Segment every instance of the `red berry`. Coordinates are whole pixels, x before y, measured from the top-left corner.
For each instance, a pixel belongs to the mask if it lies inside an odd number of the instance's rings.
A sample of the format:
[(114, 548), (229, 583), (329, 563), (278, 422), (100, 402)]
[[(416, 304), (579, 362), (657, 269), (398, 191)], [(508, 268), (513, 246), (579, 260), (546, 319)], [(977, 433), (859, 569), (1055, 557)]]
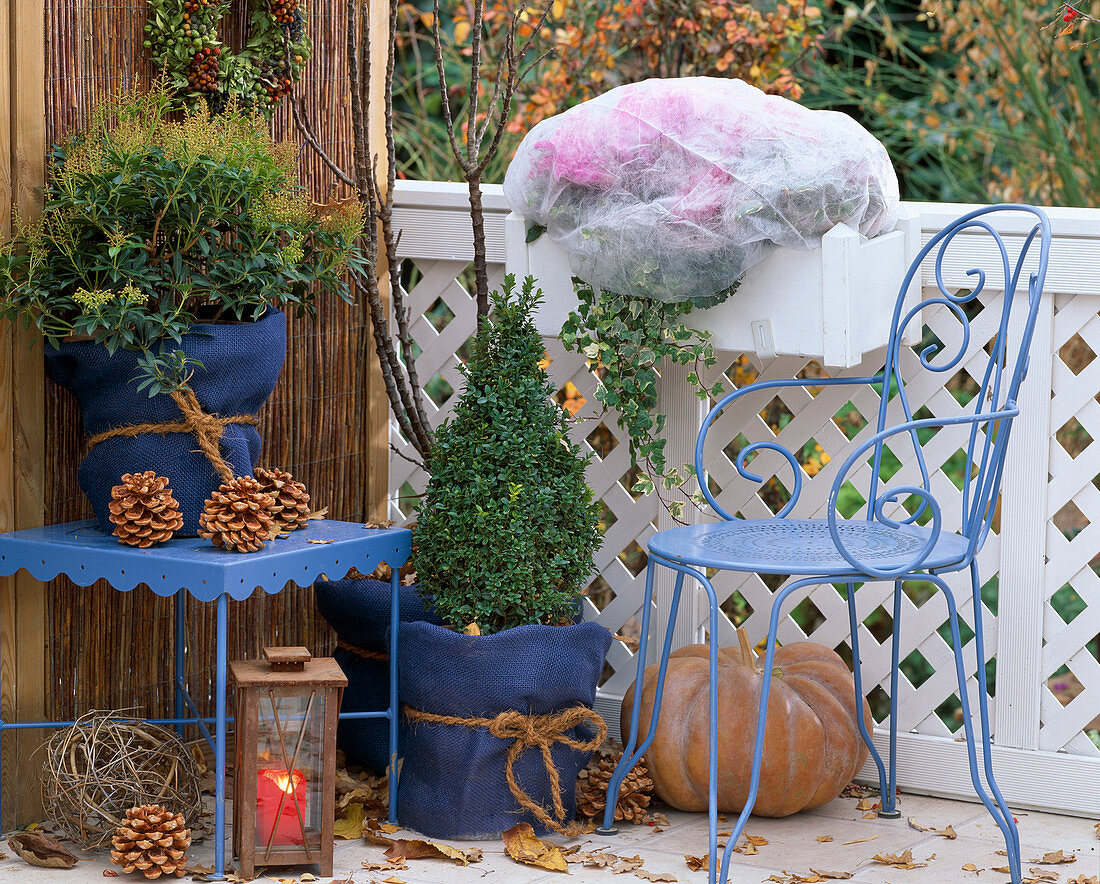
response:
[(1071, 6), (1068, 6), (1066, 11), (1062, 18), (1064, 22), (1068, 23), (1074, 20), (1079, 15), (1079, 11)]

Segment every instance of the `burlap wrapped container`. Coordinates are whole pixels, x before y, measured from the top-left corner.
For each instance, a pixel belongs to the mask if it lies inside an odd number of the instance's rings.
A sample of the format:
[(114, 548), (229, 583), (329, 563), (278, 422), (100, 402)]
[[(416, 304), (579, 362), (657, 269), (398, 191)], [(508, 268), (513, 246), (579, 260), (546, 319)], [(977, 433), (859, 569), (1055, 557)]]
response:
[[(525, 625), (487, 636), (473, 636), (425, 623), (406, 623), (399, 628), (399, 688), (404, 746), (397, 814), (403, 825), (432, 837), (462, 839), (490, 838), (520, 822), (527, 822), (540, 834), (565, 829), (575, 816), (575, 781), (607, 731), (591, 709), (612, 635), (595, 622), (563, 626)], [(540, 745), (547, 746), (549, 762)]]
[[(336, 632), (339, 644), (332, 654), (349, 680), (340, 705), (342, 713), (384, 710), (389, 704), (389, 662), (390, 584), (381, 580), (348, 578), (339, 580), (319, 580), (314, 583), (315, 604), (318, 611)], [(384, 719), (352, 719), (339, 722), (337, 734), (338, 745), (350, 760), (379, 772), (384, 771), (389, 763), (389, 739), (388, 722)], [(440, 620), (428, 611), (416, 585), (399, 587), (400, 622), (425, 622), (441, 624)]]
[[(284, 363), (286, 348), (286, 323), (284, 314), (270, 307), (262, 319), (252, 323), (195, 324), (176, 348), (198, 362), (189, 385), (203, 414), (220, 418), (215, 447), (233, 475), (250, 475), (261, 451), (261, 439), (255, 423), (257, 413), (273, 391)], [(151, 470), (168, 478), (185, 522), (177, 537), (196, 536), (204, 501), (225, 480), (206, 453), (194, 431), (173, 431), (111, 436), (90, 447), (79, 468), (77, 480), (94, 509), (101, 530), (111, 532), (108, 507), (112, 490), (123, 474)], [(110, 355), (105, 347), (90, 341), (74, 341), (44, 349), (48, 377), (72, 391), (80, 402), (86, 438), (135, 425), (185, 425), (185, 417), (178, 402), (165, 393), (150, 398), (145, 391), (138, 391), (138, 352), (120, 350)]]

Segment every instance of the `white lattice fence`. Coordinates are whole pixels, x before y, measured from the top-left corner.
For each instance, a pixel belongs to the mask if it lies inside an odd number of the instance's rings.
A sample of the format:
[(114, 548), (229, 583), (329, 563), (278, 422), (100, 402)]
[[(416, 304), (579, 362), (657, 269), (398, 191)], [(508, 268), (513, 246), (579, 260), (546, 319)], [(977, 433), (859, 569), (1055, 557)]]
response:
[[(1100, 713), (1100, 668), (1093, 649), (1100, 629), (1100, 445), (1093, 445), (1100, 427), (1100, 211), (1054, 210), (1056, 243), (1030, 371), (1014, 436), (998, 520), (980, 556), (986, 644), (998, 777), (1013, 804), (1100, 815), (1100, 752), (1083, 732)], [(732, 459), (744, 444), (772, 439), (812, 459), (796, 516), (824, 516), (830, 484), (847, 455), (872, 432), (878, 394), (866, 386), (776, 390), (740, 400), (715, 425), (708, 440), (708, 462), (724, 508), (749, 518), (771, 514), (762, 490), (738, 477)], [(473, 303), (460, 282), (472, 255), (463, 188), (428, 182), (399, 182), (395, 217), (402, 232), (400, 253), (418, 272), (411, 294), (421, 377), (428, 382), (437, 421), (445, 417), (461, 384), (457, 352), (474, 330)], [(630, 462), (622, 430), (595, 409), (596, 381), (580, 358), (547, 339), (551, 375), (562, 391), (570, 384), (584, 401), (573, 435), (597, 451), (588, 478), (605, 507), (606, 536), (596, 562), (599, 578), (592, 588), (588, 616), (617, 633), (635, 632), (644, 583), (644, 546), (660, 520), (654, 498), (635, 500), (628, 491)], [(899, 779), (903, 789), (971, 797), (969, 776), (951, 712), (959, 703), (950, 646), (944, 638), (945, 605), (912, 586), (902, 601), (902, 676), (899, 687)], [(906, 374), (910, 402), (919, 417), (947, 416), (964, 411), (969, 389), (984, 367), (984, 346), (996, 331), (1002, 295), (989, 290), (972, 322), (970, 350), (949, 376), (922, 371), (914, 355)], [(868, 584), (857, 593), (865, 687), (880, 696), (889, 683), (889, 584)], [(789, 603), (811, 627), (808, 637), (790, 616), (781, 625), (781, 641), (811, 639), (850, 654), (845, 596), (827, 584)], [(755, 637), (763, 636), (774, 584), (755, 575), (721, 574), (715, 583), (725, 607)], [(961, 496), (945, 466), (965, 445), (965, 437), (943, 429), (923, 446), (936, 496), (944, 505), (944, 531), (959, 528)], [(726, 386), (753, 373), (769, 380), (821, 373), (806, 359), (777, 358), (762, 365), (724, 353), (710, 382), (724, 372)], [(601, 688), (600, 708), (614, 724), (622, 693), (634, 675), (634, 656), (618, 641), (607, 658), (611, 672)], [(488, 251), (495, 283), (504, 272), (503, 199), (497, 187), (486, 192)], [(424, 486), (424, 476), (404, 459), (393, 457), (390, 483), (395, 517)], [(681, 608), (680, 642), (702, 639), (705, 607), (689, 597)], [(682, 447), (694, 436), (696, 408), (676, 407), (669, 448)], [(927, 234), (962, 213), (962, 206), (918, 205)], [(911, 449), (898, 445), (892, 483), (920, 484)], [(966, 638), (974, 617), (966, 574), (951, 577)], [(753, 471), (789, 485), (786, 462), (764, 451), (753, 461)], [(945, 340), (953, 340), (951, 316), (933, 313), (925, 321)], [(946, 266), (949, 283), (965, 287), (968, 255)], [(871, 468), (865, 463), (848, 476), (855, 490), (866, 494)], [(734, 625), (727, 616), (721, 621), (719, 641), (732, 642)], [(1061, 679), (1071, 687), (1054, 693), (1046, 684)], [(406, 444), (394, 430), (392, 442), (400, 452)], [(871, 364), (848, 374), (874, 373)], [(969, 671), (977, 665), (969, 642)]]

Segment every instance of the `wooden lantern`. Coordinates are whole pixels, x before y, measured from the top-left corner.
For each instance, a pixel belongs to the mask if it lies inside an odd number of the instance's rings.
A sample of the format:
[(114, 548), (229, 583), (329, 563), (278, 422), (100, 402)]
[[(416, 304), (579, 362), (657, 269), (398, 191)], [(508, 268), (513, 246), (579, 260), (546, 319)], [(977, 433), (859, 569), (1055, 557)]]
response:
[(235, 721), (234, 848), (239, 860), (241, 877), (253, 878), (257, 866), (319, 865), (322, 876), (331, 876), (333, 865), (336, 735), (341, 696), (347, 680), (334, 658), (312, 659), (306, 647), (264, 648), (265, 661), (234, 661), (229, 664), (230, 674), (238, 689)]

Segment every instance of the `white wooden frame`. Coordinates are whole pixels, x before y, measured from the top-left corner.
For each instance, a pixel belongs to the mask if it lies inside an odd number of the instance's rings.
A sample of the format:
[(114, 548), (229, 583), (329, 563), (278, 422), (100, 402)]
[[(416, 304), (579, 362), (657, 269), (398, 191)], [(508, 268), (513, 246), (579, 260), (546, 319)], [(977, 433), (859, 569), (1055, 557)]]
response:
[[(1028, 379), (1021, 394), (1022, 414), (1014, 430), (1002, 498), (1002, 533), (991, 536), (980, 557), (983, 579), (999, 576), (998, 614), (985, 614), (987, 653), (997, 659), (996, 696), (991, 699), (997, 776), (1011, 805), (1100, 817), (1100, 752), (1081, 730), (1100, 710), (1100, 665), (1085, 646), (1100, 630), (1100, 578), (1090, 565), (1100, 546), (1100, 356), (1075, 375), (1057, 355), (1065, 343), (1078, 337), (1097, 355), (1100, 348), (1100, 210), (1050, 208), (1055, 239)], [(402, 181), (397, 184), (394, 224), (401, 232), (399, 255), (415, 263), (423, 276), (410, 294), (414, 309), (413, 335), (423, 350), (419, 365), (422, 379), (438, 374), (457, 390), (461, 384), (455, 352), (474, 331), (473, 306), (458, 279), (473, 256), (465, 185)], [(906, 601), (902, 656), (919, 652), (936, 672), (919, 686), (903, 678), (900, 694), (899, 784), (902, 790), (974, 800), (963, 748), (934, 712), (956, 690), (948, 649), (935, 631), (945, 617), (934, 599), (918, 607)], [(588, 479), (614, 517), (595, 565), (614, 596), (601, 610), (589, 603), (586, 615), (617, 632), (638, 612), (644, 575), (630, 572), (619, 553), (633, 544), (641, 546), (667, 520), (650, 497), (635, 502), (619, 481), (629, 466), (625, 444), (619, 444), (602, 460), (594, 459)], [(812, 437), (833, 456), (802, 494), (807, 516), (823, 515), (824, 493), (848, 445), (860, 442), (867, 431), (848, 441), (831, 417), (846, 401), (791, 388), (780, 397), (794, 416), (779, 435), (788, 448)], [(669, 420), (670, 460), (691, 450), (702, 408), (695, 398), (682, 395), (671, 371), (660, 395)], [(591, 434), (596, 383), (581, 359), (547, 338), (551, 375), (561, 387), (570, 381), (587, 400), (579, 416), (591, 420), (573, 430), (577, 441)], [(499, 187), (485, 187), (487, 246), (493, 284), (502, 277), (505, 254), (504, 219), (508, 210)], [(832, 646), (844, 641), (848, 629), (846, 607), (831, 587), (820, 587), (808, 595), (825, 619), (809, 638)], [(603, 686), (597, 705), (615, 730), (621, 694), (633, 675), (633, 655), (617, 641), (607, 659), (616, 672)], [(762, 501), (720, 456), (714, 468), (727, 509), (755, 517), (768, 514)], [(714, 435), (743, 433), (751, 441), (776, 436), (757, 416), (770, 397), (751, 403), (747, 397), (715, 426)], [(741, 593), (754, 610), (746, 622), (751, 634), (760, 630), (770, 591), (752, 574), (739, 581), (719, 575), (719, 594)], [(860, 627), (866, 687), (889, 683), (889, 649)], [(914, 377), (909, 395), (938, 415), (959, 408), (937, 377)], [(971, 207), (962, 205), (912, 203), (926, 238)], [(965, 271), (982, 259), (984, 246), (977, 237), (944, 265), (949, 284), (966, 285)], [(397, 494), (405, 484), (419, 491), (425, 479), (404, 459), (393, 457), (390, 466), (391, 514), (398, 515)], [(1065, 664), (1085, 686), (1082, 694), (1063, 708), (1046, 683)], [(700, 639), (703, 608), (689, 595), (679, 618), (677, 644)], [(1087, 605), (1070, 624), (1064, 623), (1051, 606), (1051, 596), (1069, 584)], [(1096, 441), (1072, 458), (1056, 439), (1057, 431), (1073, 419)], [(807, 360), (784, 356), (761, 364), (761, 377), (791, 377)], [(860, 617), (866, 618), (886, 597), (890, 587), (872, 583), (859, 592)], [(1071, 539), (1058, 529), (1055, 517), (1071, 504), (1087, 524)], [(930, 467), (940, 466), (955, 448), (941, 432), (929, 447)], [(421, 315), (441, 299), (454, 317), (440, 330)], [(967, 580), (953, 584), (964, 621), (972, 617)], [(867, 417), (878, 403), (875, 397), (843, 393)], [(789, 617), (780, 629), (783, 642), (806, 637)], [(982, 316), (977, 317), (974, 349), (962, 366), (980, 357)], [(765, 475), (779, 465), (760, 454), (753, 468)], [(1009, 218), (998, 227), (1008, 237), (1022, 235)], [(935, 473), (934, 490), (952, 493), (943, 474)], [(453, 398), (434, 410), (433, 421), (448, 415)], [(601, 419), (617, 438), (622, 435), (610, 416)], [(719, 640), (730, 640), (733, 626), (725, 622)], [(390, 437), (399, 451), (406, 445), (395, 429)], [(664, 613), (667, 593), (659, 591), (657, 607)]]

